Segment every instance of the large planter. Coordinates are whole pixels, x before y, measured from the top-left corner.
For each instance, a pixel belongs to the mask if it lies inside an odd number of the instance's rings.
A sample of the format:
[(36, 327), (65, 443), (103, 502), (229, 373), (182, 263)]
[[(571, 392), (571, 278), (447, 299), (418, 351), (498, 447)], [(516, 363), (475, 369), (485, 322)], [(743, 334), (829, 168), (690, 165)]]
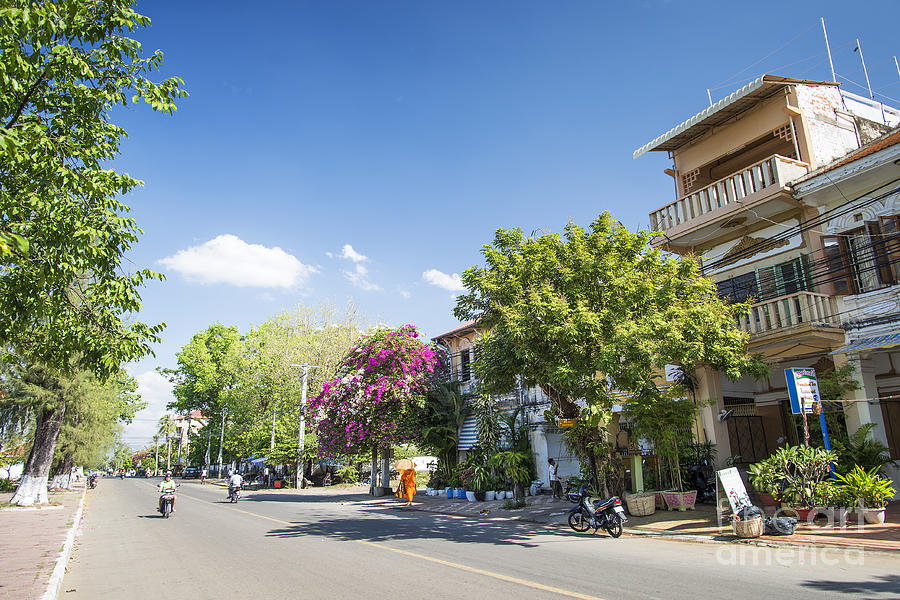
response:
[(485, 501), (486, 497), (486, 492), (484, 491), (476, 491), (474, 493), (476, 501)]
[(465, 499), (467, 498), (466, 491), (464, 488), (458, 488), (456, 489), (456, 493), (455, 495), (456, 499)]
[(880, 508), (866, 508), (862, 509), (865, 522), (871, 524), (883, 524), (885, 521), (885, 507)]
[(497, 500), (501, 500), (505, 499), (505, 496), (506, 492), (502, 490), (498, 490), (500, 491), (495, 491), (495, 499)]
[(505, 498), (508, 499), (513, 499), (514, 497), (514, 492), (511, 490), (506, 490), (505, 493)]
[(476, 500), (476, 496), (474, 491), (465, 491), (465, 498), (470, 502), (475, 502)]
[(445, 490), (446, 495), (447, 499), (451, 499), (454, 498), (454, 488), (448, 486)]
[(684, 492), (670, 491), (662, 492), (667, 506), (669, 510), (680, 510), (678, 511), (692, 510), (695, 508), (697, 493), (695, 489), (691, 491)]
[(783, 511), (789, 516), (793, 516), (800, 522), (805, 522), (809, 520), (810, 513), (814, 511), (814, 507), (801, 507), (782, 504)]
[(759, 499), (764, 511), (768, 514), (773, 514), (778, 508), (779, 504), (775, 497), (770, 494), (762, 492), (758, 492)]
[[(667, 491), (656, 491), (655, 494), (655, 508), (661, 510), (666, 508), (666, 503), (664, 495)], [(672, 492), (675, 490), (668, 490), (668, 492)]]
[(489, 501), (493, 501), (495, 498), (495, 491), (486, 491), (485, 494), (485, 500)]
[(648, 516), (655, 513), (655, 493), (645, 493), (643, 494), (630, 494), (625, 498), (628, 511), (632, 516)]

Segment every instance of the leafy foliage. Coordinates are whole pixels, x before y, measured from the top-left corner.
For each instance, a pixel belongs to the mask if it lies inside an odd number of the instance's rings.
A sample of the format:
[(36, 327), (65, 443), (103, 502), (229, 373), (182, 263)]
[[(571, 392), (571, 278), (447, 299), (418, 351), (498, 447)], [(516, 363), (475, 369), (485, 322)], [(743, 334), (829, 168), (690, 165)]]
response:
[(468, 292), (458, 297), (455, 315), (461, 320), (478, 318), (485, 331), (478, 346), (476, 368), (483, 391), (492, 395), (513, 389), (517, 376), (524, 376), (526, 385), (549, 385), (563, 399), (583, 398), (591, 405), (609, 408), (614, 402), (612, 390), (643, 390), (653, 385), (654, 373), (668, 363), (691, 365), (704, 362), (734, 379), (746, 373), (763, 374), (764, 365), (745, 351), (745, 335), (734, 326), (734, 318), (748, 309), (746, 305), (722, 303), (711, 280), (699, 274), (697, 262), (691, 258), (673, 258), (649, 247), (649, 233), (632, 233), (604, 212), (585, 230), (570, 222), (562, 236), (554, 234), (526, 238), (521, 229), (496, 231), (493, 243), (482, 248), (486, 266), (467, 269), (462, 278)]
[(176, 99), (186, 96), (179, 77), (155, 82), (148, 77), (163, 63), (160, 50), (143, 59), (141, 44), (127, 35), (149, 25), (151, 20), (133, 10), (134, 0), (33, 1), (9, 0), (0, 6), (0, 209), (0, 307), (0, 340), (16, 354), (61, 371), (81, 364), (103, 379), (116, 373), (123, 362), (147, 355), (165, 325), (123, 320), (123, 315), (141, 310), (138, 288), (150, 279), (161, 279), (162, 275), (146, 269), (125, 273), (121, 257), (134, 246), (141, 231), (120, 198), (142, 182), (107, 166), (119, 153), (125, 130), (110, 121), (112, 108), (142, 99), (155, 111), (173, 113)]
[(834, 444), (836, 450), (841, 457), (836, 470), (842, 474), (846, 474), (858, 466), (868, 471), (873, 470), (877, 473), (881, 473), (886, 465), (896, 466), (896, 461), (891, 459), (889, 448), (871, 435), (871, 431), (875, 426), (871, 423), (861, 425), (858, 430), (852, 434), (845, 440), (835, 440)]
[(432, 349), (418, 339), (418, 333), (413, 325), (405, 325), (397, 329), (379, 329), (363, 337), (344, 357), (337, 378), (324, 384), (321, 393), (310, 401), (309, 406), (319, 437), (321, 453), (335, 455), (358, 452), (371, 447), (385, 448), (418, 440), (420, 436), (420, 426), (428, 380), (438, 362)]
[(861, 503), (867, 508), (882, 508), (895, 495), (896, 491), (891, 485), (891, 481), (879, 475), (877, 469), (867, 470), (858, 465), (846, 474), (838, 474), (837, 478), (840, 483), (839, 487), (845, 496)]

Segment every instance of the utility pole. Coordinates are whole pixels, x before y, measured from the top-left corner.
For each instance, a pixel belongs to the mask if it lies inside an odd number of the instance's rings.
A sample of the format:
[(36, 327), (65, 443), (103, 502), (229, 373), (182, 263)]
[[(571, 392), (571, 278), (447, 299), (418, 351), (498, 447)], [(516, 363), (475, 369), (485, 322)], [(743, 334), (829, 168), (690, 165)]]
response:
[(270, 451), (274, 450), (275, 438), (275, 429), (277, 409), (273, 406), (273, 414), (272, 425), (270, 445)]
[(309, 369), (316, 368), (320, 368), (320, 366), (304, 364), (300, 365), (292, 364), (290, 366), (302, 369), (301, 402), (300, 400), (300, 423), (298, 437), (298, 456), (296, 473), (297, 479), (296, 486), (298, 490), (302, 487), (303, 475), (303, 461), (302, 457), (304, 448), (305, 436), (305, 411), (308, 383), (308, 377)]
[(858, 50), (861, 60), (868, 89), (870, 98), (874, 100), (874, 94), (873, 94), (863, 54), (858, 38), (856, 38), (856, 50)]
[(154, 472), (154, 476), (158, 474), (158, 456), (159, 452), (158, 443), (158, 435), (153, 436), (155, 453)]
[(218, 453), (218, 460), (217, 458), (218, 466), (217, 477), (222, 479), (222, 454), (224, 435), (224, 424), (226, 416), (227, 409), (223, 407), (221, 419), (220, 436), (220, 443)]

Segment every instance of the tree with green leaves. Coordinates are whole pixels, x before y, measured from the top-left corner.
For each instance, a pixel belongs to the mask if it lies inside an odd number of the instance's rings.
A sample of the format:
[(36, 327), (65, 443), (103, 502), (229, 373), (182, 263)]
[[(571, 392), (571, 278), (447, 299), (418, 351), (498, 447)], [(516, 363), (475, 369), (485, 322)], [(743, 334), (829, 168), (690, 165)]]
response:
[(165, 440), (166, 456), (166, 470), (171, 469), (171, 438), (175, 435), (176, 429), (175, 424), (175, 420), (172, 414), (167, 412), (158, 421), (156, 435)]
[[(727, 304), (718, 298), (714, 282), (700, 274), (697, 261), (691, 257), (673, 257), (651, 247), (649, 232), (630, 232), (608, 213), (603, 213), (586, 229), (569, 222), (563, 233), (526, 237), (521, 229), (497, 230), (493, 242), (481, 249), (486, 265), (468, 268), (461, 277), (468, 292), (458, 297), (454, 313), (459, 320), (477, 319), (484, 332), (477, 346), (475, 366), (483, 393), (500, 394), (511, 391), (520, 375), (526, 385), (542, 385), (564, 415), (585, 417), (598, 425), (597, 435), (603, 437), (615, 399), (614, 392), (654, 390), (666, 364), (708, 365), (735, 379), (747, 373), (760, 375), (766, 370), (759, 359), (746, 353), (746, 336), (735, 327), (735, 318), (749, 308), (743, 304)], [(582, 398), (587, 405), (581, 410), (574, 402)]]
[[(114, 107), (143, 100), (154, 110), (172, 114), (177, 99), (185, 95), (178, 77), (156, 82), (150, 76), (162, 63), (161, 51), (143, 58), (141, 45), (128, 35), (149, 25), (149, 19), (133, 10), (134, 0), (9, 0), (0, 6), (0, 260), (0, 342), (5, 353), (58, 374), (86, 368), (103, 380), (117, 373), (122, 363), (148, 355), (164, 326), (125, 318), (141, 309), (139, 288), (148, 280), (162, 277), (146, 268), (128, 272), (121, 257), (134, 247), (141, 232), (121, 198), (142, 182), (112, 168), (108, 164), (118, 156), (125, 131), (111, 120)], [(46, 402), (35, 416), (35, 440), (16, 498), (27, 505), (47, 496), (44, 489), (66, 406)]]

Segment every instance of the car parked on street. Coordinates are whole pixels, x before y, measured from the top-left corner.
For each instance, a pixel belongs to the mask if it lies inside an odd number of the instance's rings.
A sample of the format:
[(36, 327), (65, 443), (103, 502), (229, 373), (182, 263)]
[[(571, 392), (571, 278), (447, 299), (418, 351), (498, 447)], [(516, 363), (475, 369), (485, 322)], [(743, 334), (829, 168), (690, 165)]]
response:
[(181, 476), (183, 479), (192, 478), (199, 478), (201, 473), (201, 468), (196, 466), (189, 466), (183, 469)]

